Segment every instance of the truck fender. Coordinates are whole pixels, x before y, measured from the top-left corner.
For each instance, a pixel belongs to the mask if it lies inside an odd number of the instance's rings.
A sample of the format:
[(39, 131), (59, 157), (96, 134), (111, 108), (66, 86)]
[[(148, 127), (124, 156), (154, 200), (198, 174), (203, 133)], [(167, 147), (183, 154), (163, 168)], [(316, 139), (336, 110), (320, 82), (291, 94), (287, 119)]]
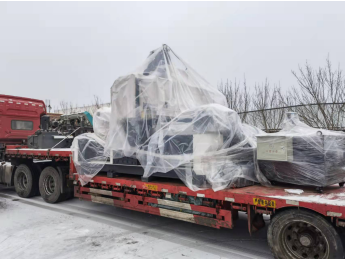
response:
[[(60, 177), (62, 181), (61, 183), (61, 187), (60, 190), (62, 194), (67, 193), (69, 190), (68, 185), (68, 181), (66, 177), (67, 174), (68, 176), (68, 172), (65, 171), (68, 170), (68, 167), (62, 166), (56, 166), (56, 168), (58, 171)], [(64, 172), (64, 168), (66, 169)]]
[(15, 170), (16, 169), (15, 166), (7, 164), (1, 164), (0, 167), (0, 183), (3, 183), (9, 186), (13, 185), (14, 176)]
[(65, 178), (64, 180), (63, 175), (61, 167), (57, 166), (56, 168), (56, 170), (57, 168), (61, 181), (62, 179), (61, 186), (60, 190), (62, 194), (64, 193), (64, 189), (65, 185), (64, 187), (65, 183)]

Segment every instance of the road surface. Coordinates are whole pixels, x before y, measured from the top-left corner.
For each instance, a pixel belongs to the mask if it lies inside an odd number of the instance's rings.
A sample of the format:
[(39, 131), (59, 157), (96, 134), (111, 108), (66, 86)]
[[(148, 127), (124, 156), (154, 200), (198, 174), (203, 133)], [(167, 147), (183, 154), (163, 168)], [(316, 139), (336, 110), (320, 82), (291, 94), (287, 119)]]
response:
[[(216, 229), (158, 216), (75, 199), (70, 200), (56, 204), (47, 204), (39, 196), (28, 199), (24, 199), (17, 196), (13, 188), (0, 185), (0, 248), (1, 258), (182, 258), (186, 259), (191, 258), (272, 258), (267, 243), (266, 234), (267, 228), (262, 229), (251, 237), (248, 233), (246, 215), (241, 214), (234, 229)], [(269, 224), (269, 217), (265, 216), (266, 224)]]

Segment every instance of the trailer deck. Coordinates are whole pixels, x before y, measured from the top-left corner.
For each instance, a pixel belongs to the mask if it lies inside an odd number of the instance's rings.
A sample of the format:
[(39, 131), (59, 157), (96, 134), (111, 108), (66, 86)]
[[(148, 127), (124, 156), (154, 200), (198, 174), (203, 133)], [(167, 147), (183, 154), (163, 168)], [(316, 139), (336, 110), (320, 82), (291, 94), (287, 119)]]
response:
[[(103, 204), (185, 221), (215, 228), (225, 228), (232, 229), (237, 223), (239, 212), (247, 213), (248, 229), (250, 235), (265, 226), (264, 214), (271, 216), (271, 220), (267, 233), (269, 247), (276, 258), (344, 258), (344, 246), (343, 242), (345, 221), (345, 189), (342, 184), (325, 187), (323, 191), (318, 192), (314, 187), (307, 187), (284, 184), (268, 187), (257, 185), (239, 188), (231, 188), (215, 192), (211, 189), (196, 191), (192, 191), (179, 180), (160, 177), (148, 182), (141, 179), (141, 176), (122, 173), (120, 168), (110, 176), (107, 172), (102, 171), (95, 176), (85, 186), (81, 185), (73, 160), (71, 149), (29, 149), (24, 146), (7, 146), (5, 158), (12, 163), (13, 169), (14, 184), (18, 195), (25, 197), (33, 196), (39, 192), (45, 201), (49, 203), (54, 203), (65, 200), (73, 195), (82, 200)], [(28, 191), (27, 187), (21, 187), (30, 175), (32, 181), (29, 193), (23, 195), (22, 191)]]
[(23, 158), (44, 159), (49, 159), (57, 157), (61, 158), (65, 158), (68, 159), (71, 155), (72, 157), (72, 153), (70, 148), (64, 148), (42, 149), (32, 149), (27, 147), (29, 146), (25, 145), (10, 145), (6, 146), (6, 156), (9, 158), (19, 157)]
[[(298, 187), (292, 186), (281, 187), (283, 186), (266, 187), (258, 185), (248, 187), (229, 189), (215, 192), (211, 189), (194, 192), (178, 181), (168, 181), (164, 180), (147, 183), (142, 181), (137, 177), (122, 176), (121, 173), (118, 178), (109, 178), (104, 174), (100, 174), (94, 177), (92, 181), (86, 186), (80, 186), (78, 180), (78, 173), (75, 176), (75, 196), (85, 200), (131, 209), (158, 215), (170, 217), (217, 228), (224, 227), (229, 228), (233, 228), (233, 218), (237, 217), (237, 211), (243, 211), (248, 213), (250, 221), (252, 218), (251, 214), (272, 214), (276, 211), (286, 208), (305, 208), (317, 212), (334, 220), (337, 226), (344, 226), (345, 212), (344, 200), (345, 198), (345, 189), (338, 186), (333, 186), (326, 188), (324, 193), (317, 193), (313, 188), (305, 188), (299, 187), (305, 191), (298, 196), (284, 191), (287, 189), (298, 189)], [(250, 233), (260, 228), (256, 226), (252, 229), (251, 224), (249, 224)]]
[(344, 226), (345, 212), (345, 188), (337, 185), (324, 188), (323, 193), (319, 193), (312, 187), (306, 187), (290, 185), (280, 185), (269, 187), (258, 185), (240, 188), (231, 188), (216, 192), (210, 189), (193, 192), (179, 180), (159, 178), (152, 182), (143, 182), (139, 176), (119, 173), (118, 177), (110, 178), (105, 173), (99, 173), (85, 186), (81, 186), (78, 180), (78, 174), (73, 164), (71, 149), (31, 149), (15, 146), (9, 146), (6, 151), (9, 158), (29, 158), (35, 160), (51, 159), (57, 161), (69, 161), (69, 179), (74, 181), (74, 195), (81, 199), (135, 210), (174, 218), (218, 228), (222, 227), (233, 228), (233, 220), (237, 219), (237, 211), (247, 212), (249, 216), (249, 233), (262, 227), (261, 220), (253, 220), (256, 214), (272, 214), (282, 209), (289, 208), (300, 208), (309, 209), (329, 218), (337, 226)]

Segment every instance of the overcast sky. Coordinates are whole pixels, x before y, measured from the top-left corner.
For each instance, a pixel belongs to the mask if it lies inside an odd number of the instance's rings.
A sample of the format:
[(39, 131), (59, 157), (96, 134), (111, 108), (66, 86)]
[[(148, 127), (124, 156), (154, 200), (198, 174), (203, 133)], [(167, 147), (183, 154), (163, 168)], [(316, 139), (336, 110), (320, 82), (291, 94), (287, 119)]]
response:
[(50, 99), (52, 106), (57, 107), (62, 99), (80, 105), (92, 103), (94, 93), (99, 96), (103, 102), (110, 102), (110, 88), (115, 79), (131, 71), (143, 62), (150, 52), (165, 42), (191, 66), (215, 86), (222, 79), (246, 78), (249, 85), (263, 82), (266, 76), (271, 83), (281, 83), (282, 88), (289, 89), (296, 83), (290, 71), (307, 61), (316, 67), (323, 65), (328, 53), (334, 66), (345, 68), (345, 23), (344, 2), (175, 2), (0, 2), (0, 93), (42, 99)]

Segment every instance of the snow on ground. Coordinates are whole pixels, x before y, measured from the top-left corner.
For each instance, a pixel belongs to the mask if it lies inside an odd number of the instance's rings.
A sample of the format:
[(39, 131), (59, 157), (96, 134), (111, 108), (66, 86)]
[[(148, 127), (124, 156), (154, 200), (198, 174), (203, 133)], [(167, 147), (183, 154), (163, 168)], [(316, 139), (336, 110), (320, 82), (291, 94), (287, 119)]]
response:
[[(136, 238), (132, 235), (128, 236), (124, 235), (125, 230), (120, 228), (112, 228), (108, 225), (102, 224), (95, 224), (95, 222), (87, 220), (80, 220), (72, 215), (58, 214), (19, 203), (19, 202), (4, 201), (5, 208), (2, 209), (1, 218), (0, 252), (2, 253), (2, 258), (31, 258), (35, 257), (52, 258), (84, 257), (97, 258), (123, 258), (140, 256), (141, 253), (137, 253), (138, 246), (146, 242), (142, 235), (137, 235)], [(118, 249), (110, 253), (109, 249)]]
[(345, 206), (345, 193), (332, 193), (328, 194), (309, 195), (301, 196), (294, 195), (278, 196), (276, 195), (270, 196), (267, 197), (282, 199), (299, 201), (306, 202), (312, 202), (320, 204), (328, 204), (338, 206)]
[(304, 191), (300, 189), (285, 189), (284, 188), (285, 192), (292, 194), (298, 194), (299, 195), (303, 193)]
[(225, 229), (218, 230), (185, 222), (95, 203), (82, 201), (75, 199), (53, 205), (45, 203), (40, 197), (25, 199), (19, 198), (12, 189), (0, 186), (0, 248), (1, 258), (268, 258), (272, 257), (267, 245), (265, 228), (251, 237), (248, 233), (246, 217), (241, 215), (238, 224), (233, 230)]

